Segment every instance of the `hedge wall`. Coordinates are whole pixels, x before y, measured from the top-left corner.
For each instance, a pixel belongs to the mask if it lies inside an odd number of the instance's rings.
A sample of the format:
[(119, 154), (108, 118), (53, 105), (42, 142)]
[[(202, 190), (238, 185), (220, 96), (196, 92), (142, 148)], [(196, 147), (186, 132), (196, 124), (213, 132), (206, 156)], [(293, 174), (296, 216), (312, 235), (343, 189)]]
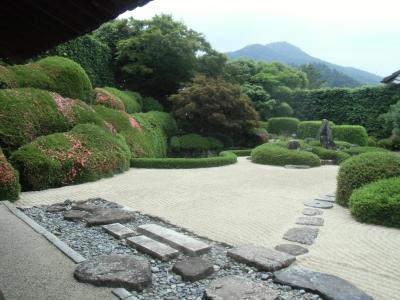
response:
[(299, 125), (299, 120), (295, 118), (285, 117), (277, 117), (275, 118), (270, 118), (268, 121), (268, 129), (267, 129), (269, 133), (289, 135), (297, 133), (298, 123)]
[(377, 87), (367, 87), (356, 89), (346, 89), (342, 88), (309, 90), (297, 90), (283, 95), (281, 100), (288, 102), (294, 110), (294, 116), (302, 120), (321, 120), (325, 118), (338, 124), (358, 124), (364, 126), (367, 130), (369, 134), (378, 137), (386, 137), (390, 134), (383, 129), (382, 122), (378, 117), (389, 110), (390, 105), (396, 103), (396, 95), (400, 96), (400, 90), (392, 87), (379, 86)]
[(25, 65), (18, 65), (0, 68), (0, 88), (31, 87), (56, 92), (63, 96), (82, 100), (90, 104), (93, 97), (92, 86), (89, 78), (84, 70), (80, 65), (69, 59), (60, 57), (48, 57), (34, 63)]
[[(298, 125), (297, 134), (298, 138), (304, 139), (305, 138), (317, 138), (319, 134), (319, 131), (321, 127), (322, 123), (322, 121), (301, 121)], [(329, 122), (331, 127), (334, 126), (334, 122)]]
[(21, 183), (24, 190), (39, 190), (66, 185), (82, 183), (95, 180), (125, 171), (129, 168), (129, 163), (131, 155), (123, 137), (119, 135), (112, 134), (107, 130), (95, 125), (89, 124), (82, 124), (73, 128), (70, 132), (54, 134), (40, 137), (33, 142), (20, 148), (11, 155), (10, 160), (20, 173)]
[(19, 176), (18, 172), (9, 164), (0, 147), (0, 201), (5, 200), (13, 201), (18, 199), (20, 191)]

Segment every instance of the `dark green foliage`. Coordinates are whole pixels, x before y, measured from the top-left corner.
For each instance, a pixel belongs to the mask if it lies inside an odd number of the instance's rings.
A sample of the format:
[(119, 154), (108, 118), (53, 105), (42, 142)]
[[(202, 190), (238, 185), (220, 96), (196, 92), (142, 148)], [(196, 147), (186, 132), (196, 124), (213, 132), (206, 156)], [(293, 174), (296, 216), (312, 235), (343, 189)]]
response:
[(366, 146), (368, 142), (368, 135), (366, 130), (364, 127), (356, 125), (337, 125), (332, 127), (332, 133), (334, 138), (339, 140), (348, 142), (352, 144), (355, 144), (359, 146)]
[(206, 137), (208, 141), (209, 145), (209, 150), (211, 150), (215, 152), (219, 152), (223, 150), (224, 146), (224, 145), (221, 141), (214, 137)]
[(304, 151), (292, 150), (285, 148), (275, 144), (264, 144), (259, 146), (252, 150), (251, 155), (252, 162), (262, 164), (282, 166), (287, 165), (307, 165), (313, 167), (320, 166), (320, 160), (318, 156), (312, 153)]
[(377, 141), (375, 137), (369, 136), (368, 139), (367, 146), (370, 147), (376, 147), (377, 145)]
[(350, 147), (346, 149), (342, 150), (345, 152), (353, 156), (356, 155), (369, 152), (387, 152), (387, 150), (382, 148), (375, 147), (371, 147), (365, 146), (367, 147), (362, 147), (356, 146), (358, 147)]
[(229, 150), (229, 152), (231, 152), (235, 154), (236, 156), (241, 157), (250, 156), (251, 154), (252, 149), (241, 149), (237, 150)]
[(393, 177), (395, 178), (384, 179), (368, 184), (354, 191), (349, 200), (349, 206), (352, 214), (358, 221), (362, 222), (394, 227), (400, 228), (400, 177)]
[(143, 100), (143, 112), (156, 111), (160, 111), (160, 112), (164, 111), (164, 108), (160, 102), (155, 99), (151, 97), (144, 97)]
[(220, 155), (216, 157), (198, 158), (137, 158), (133, 159), (132, 163), (132, 167), (139, 168), (149, 168), (172, 169), (181, 169), (198, 168), (215, 167), (228, 165), (236, 163), (237, 159), (236, 155), (229, 151), (225, 151), (220, 153)]
[(126, 91), (122, 91), (118, 89), (111, 87), (105, 87), (104, 89), (113, 95), (117, 97), (124, 103), (125, 109), (126, 112), (131, 114), (132, 113), (136, 113), (141, 112), (142, 109), (141, 104), (141, 98), (140, 94), (134, 92)]
[(0, 88), (32, 87), (59, 93), (63, 96), (82, 100), (88, 103), (92, 102), (92, 85), (87, 75), (80, 65), (69, 59), (60, 57), (48, 57), (35, 63), (24, 65), (18, 65), (7, 67), (0, 67)]
[(223, 148), (223, 144), (217, 139), (213, 137), (203, 137), (197, 134), (188, 134), (181, 136), (175, 136), (171, 138), (170, 144), (170, 148), (173, 153), (178, 154), (185, 156), (207, 156), (207, 151), (211, 150), (220, 152)]
[(329, 160), (333, 160), (336, 164), (340, 164), (346, 160), (347, 159), (351, 157), (348, 153), (342, 151), (336, 150), (331, 150), (316, 146), (317, 147), (313, 147), (311, 152), (317, 155), (318, 155), (319, 158)]
[(22, 184), (24, 190), (38, 190), (72, 184), (82, 183), (95, 180), (125, 171), (129, 168), (129, 162), (131, 155), (123, 137), (119, 135), (112, 134), (107, 130), (95, 125), (87, 124), (82, 124), (73, 128), (70, 132), (54, 134), (40, 137), (33, 142), (22, 147), (13, 153), (10, 159), (15, 167), (19, 170)]
[(79, 64), (86, 72), (94, 86), (99, 86), (114, 85), (115, 83), (111, 49), (105, 44), (101, 42), (89, 35), (85, 35), (62, 44), (49, 51), (45, 54), (69, 58)]
[(311, 90), (298, 90), (290, 92), (280, 98), (290, 104), (294, 111), (294, 116), (302, 120), (316, 120), (325, 118), (338, 124), (358, 124), (364, 126), (370, 135), (377, 137), (387, 137), (390, 133), (383, 126), (383, 122), (379, 118), (380, 115), (387, 112), (390, 105), (396, 103), (397, 100), (396, 95), (400, 95), (400, 90), (395, 88), (389, 87), (379, 86), (377, 87), (368, 87), (356, 89), (346, 89), (342, 88)]
[(275, 118), (270, 118), (268, 121), (268, 131), (269, 133), (278, 134), (289, 135), (293, 134), (297, 132), (298, 125), (300, 121), (299, 120), (295, 118), (282, 117), (279, 117)]
[(387, 139), (382, 139), (377, 142), (377, 146), (378, 146), (385, 149), (390, 150), (392, 150), (392, 145), (393, 143), (391, 139), (389, 138), (385, 138)]
[[(322, 124), (322, 121), (301, 121), (298, 126), (297, 134), (298, 138), (304, 139), (305, 138), (316, 138), (318, 137), (320, 128)], [(331, 127), (334, 125), (333, 122), (329, 122)]]
[(392, 133), (395, 135), (400, 135), (400, 92), (399, 93), (396, 97), (397, 100), (399, 100), (396, 104), (391, 105), (387, 113), (381, 115), (380, 118), (384, 123), (384, 127), (387, 133)]
[(337, 203), (343, 206), (347, 206), (349, 198), (354, 190), (364, 185), (377, 180), (391, 177), (400, 176), (400, 156), (389, 152), (369, 152), (358, 155), (347, 160), (341, 165), (338, 176), (337, 192), (336, 193)]
[(19, 173), (10, 165), (0, 147), (0, 201), (5, 200), (13, 201), (18, 199), (20, 191), (19, 177)]
[(289, 104), (285, 102), (283, 102), (276, 106), (276, 107), (274, 110), (274, 116), (279, 117), (287, 117), (293, 115), (293, 110)]

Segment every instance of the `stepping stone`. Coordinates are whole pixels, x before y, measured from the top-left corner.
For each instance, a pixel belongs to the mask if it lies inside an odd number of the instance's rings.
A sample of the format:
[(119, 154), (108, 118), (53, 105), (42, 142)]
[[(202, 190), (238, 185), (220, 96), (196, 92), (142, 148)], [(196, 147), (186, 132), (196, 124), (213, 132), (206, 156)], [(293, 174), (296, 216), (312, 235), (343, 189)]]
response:
[(259, 271), (266, 271), (268, 272), (275, 271), (288, 266), (296, 260), (295, 256), (290, 255), (282, 252), (260, 246), (252, 245), (243, 245), (238, 247), (231, 249), (227, 251), (227, 256), (239, 262), (247, 264), (247, 265), (256, 267)]
[(142, 235), (133, 237), (127, 239), (127, 243), (131, 246), (135, 247), (140, 251), (149, 255), (157, 258), (164, 261), (167, 261), (178, 256), (179, 255), (179, 251), (159, 242)]
[(324, 201), (328, 202), (335, 203), (336, 199), (335, 197), (321, 196), (322, 197), (318, 197), (314, 200), (319, 201)]
[(79, 282), (90, 283), (96, 286), (123, 288), (130, 290), (141, 291), (152, 284), (152, 275), (150, 265), (147, 261), (138, 259), (131, 255), (111, 255), (109, 256), (99, 256), (83, 262), (79, 264), (74, 273), (74, 276)]
[(104, 231), (118, 239), (122, 239), (136, 235), (135, 234), (135, 232), (131, 229), (122, 225), (119, 223), (115, 223), (113, 224), (103, 225), (102, 227)]
[(189, 258), (188, 260), (175, 263), (172, 269), (172, 271), (181, 276), (183, 280), (190, 281), (195, 281), (203, 279), (214, 273), (214, 268), (212, 263), (199, 257), (195, 257), (193, 258)]
[(293, 244), (281, 244), (274, 247), (275, 250), (289, 254), (295, 256), (301, 255), (309, 252), (307, 248), (305, 248), (299, 245)]
[(305, 204), (303, 205), (315, 208), (328, 209), (333, 207), (333, 204), (326, 201), (310, 200), (303, 203)]
[(289, 285), (293, 287), (311, 291), (320, 294), (324, 299), (341, 300), (372, 300), (373, 298), (347, 281), (338, 277), (332, 275), (321, 273), (298, 267), (291, 267), (274, 273), (274, 281), (282, 284)]
[(320, 210), (315, 208), (306, 207), (308, 208), (304, 208), (302, 212), (304, 215), (311, 216), (321, 215), (324, 213)]
[(296, 224), (303, 225), (319, 226), (323, 226), (324, 224), (324, 219), (319, 217), (300, 217), (296, 220)]
[(255, 282), (249, 279), (236, 276), (229, 276), (220, 278), (213, 280), (210, 284), (205, 290), (203, 297), (203, 299), (208, 300), (237, 300), (241, 299), (256, 300), (277, 300), (279, 294), (275, 291), (260, 283)]
[(285, 165), (284, 168), (289, 169), (310, 169), (311, 167), (307, 165)]
[(299, 228), (294, 228), (290, 229), (284, 234), (283, 239), (288, 240), (293, 242), (297, 242), (303, 244), (309, 245), (313, 244), (318, 234), (319, 230), (318, 228), (304, 227), (297, 227)]
[(91, 215), (87, 216), (84, 220), (86, 221), (87, 225), (88, 226), (103, 225), (115, 223), (126, 223), (132, 221), (134, 218), (134, 213), (132, 212), (116, 208), (102, 208), (97, 210)]
[(84, 218), (89, 216), (90, 214), (89, 212), (77, 210), (68, 210), (70, 211), (65, 211), (63, 214), (64, 219), (70, 221), (83, 221)]
[(204, 254), (208, 252), (212, 248), (207, 244), (197, 240), (193, 238), (156, 224), (145, 224), (147, 225), (142, 225), (137, 228), (138, 232), (158, 241), (166, 244), (188, 255), (192, 256), (196, 256)]

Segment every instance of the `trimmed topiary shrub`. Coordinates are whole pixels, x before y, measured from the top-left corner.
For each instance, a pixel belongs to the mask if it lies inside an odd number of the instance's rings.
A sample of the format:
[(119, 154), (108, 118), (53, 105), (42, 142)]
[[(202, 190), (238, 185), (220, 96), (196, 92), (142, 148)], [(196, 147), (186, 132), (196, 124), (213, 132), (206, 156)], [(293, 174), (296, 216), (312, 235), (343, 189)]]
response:
[(223, 143), (221, 141), (214, 137), (206, 137), (206, 138), (208, 141), (209, 146), (209, 150), (211, 150), (218, 153), (222, 151), (224, 147)]
[(353, 156), (358, 155), (363, 153), (372, 152), (387, 152), (387, 150), (382, 148), (376, 147), (360, 147), (356, 146), (358, 147), (351, 147), (347, 149), (343, 150), (345, 152)]
[(354, 191), (349, 200), (349, 206), (351, 213), (358, 221), (362, 222), (395, 227), (400, 228), (400, 177), (393, 177), (395, 178), (384, 179), (368, 184)]
[[(320, 128), (322, 124), (322, 121), (301, 121), (298, 125), (297, 134), (298, 138), (304, 139), (305, 138), (316, 138), (318, 137)], [(330, 126), (334, 126), (334, 122), (329, 122)]]
[(185, 135), (171, 138), (170, 149), (171, 147), (172, 152), (177, 153), (184, 155), (195, 156), (206, 156), (208, 151), (210, 147), (209, 141), (208, 139), (197, 134), (187, 134)]
[(252, 149), (241, 149), (237, 150), (229, 150), (229, 152), (231, 152), (235, 154), (236, 156), (241, 157), (250, 156), (251, 154)]
[(354, 190), (364, 185), (377, 180), (396, 176), (400, 176), (400, 156), (389, 152), (367, 152), (351, 158), (342, 163), (338, 175), (338, 180), (336, 196), (337, 198), (337, 203), (343, 206), (347, 206), (349, 198)]
[(321, 165), (320, 160), (318, 156), (312, 153), (304, 151), (292, 150), (285, 148), (275, 144), (264, 144), (259, 146), (252, 150), (251, 154), (251, 158), (252, 162), (262, 164), (275, 165), (279, 166), (290, 165), (307, 165), (313, 167)]
[(5, 200), (13, 201), (18, 199), (20, 191), (19, 176), (18, 172), (9, 164), (0, 147), (0, 201)]
[(361, 146), (366, 146), (368, 142), (368, 135), (366, 130), (363, 126), (353, 125), (337, 125), (332, 127), (332, 131), (334, 139), (337, 139), (341, 141), (344, 141)]
[(64, 98), (57, 94), (46, 91), (30, 88), (22, 88), (18, 89), (8, 89), (0, 90), (0, 145), (4, 150), (9, 151), (14, 150), (23, 145), (29, 143), (39, 136), (46, 135), (57, 132), (63, 132), (68, 130), (78, 124), (85, 123), (92, 123), (106, 128), (106, 125), (101, 117), (97, 115), (91, 107), (81, 101), (68, 98)]
[(164, 112), (164, 108), (161, 103), (157, 100), (151, 97), (145, 97), (142, 99), (143, 105), (143, 109), (142, 107), (143, 112), (156, 111)]
[(311, 152), (317, 155), (318, 155), (319, 158), (329, 160), (333, 160), (336, 164), (340, 164), (352, 156), (348, 155), (350, 154), (337, 150), (332, 150), (326, 149), (322, 147), (316, 146), (318, 147), (313, 147)]
[(215, 167), (228, 165), (236, 163), (237, 159), (236, 155), (229, 151), (225, 151), (220, 153), (220, 155), (216, 157), (198, 158), (136, 158), (132, 160), (132, 167), (139, 168), (150, 168), (173, 169), (179, 169), (200, 168)]
[(118, 110), (125, 111), (125, 106), (121, 99), (116, 96), (115, 96), (106, 90), (101, 88), (97, 88), (94, 90), (95, 94), (95, 104), (98, 105), (102, 105), (106, 107)]
[(129, 149), (122, 136), (113, 134), (106, 130), (98, 126), (90, 124), (82, 124), (75, 127), (70, 132), (52, 134), (47, 136), (40, 137), (33, 142), (22, 147), (13, 153), (10, 159), (13, 164), (20, 172), (21, 182), (24, 190), (38, 190), (92, 181), (118, 173), (125, 171), (129, 168), (129, 162), (131, 155)]
[(136, 113), (141, 112), (142, 108), (142, 104), (141, 103), (142, 100), (140, 94), (138, 93), (127, 91), (122, 91), (112, 87), (105, 87), (104, 89), (122, 101), (125, 107), (125, 111), (128, 113)]
[(297, 131), (298, 125), (300, 122), (298, 119), (294, 118), (282, 117), (278, 117), (280, 118), (270, 118), (268, 121), (268, 131), (269, 133), (278, 134), (288, 135), (295, 134)]

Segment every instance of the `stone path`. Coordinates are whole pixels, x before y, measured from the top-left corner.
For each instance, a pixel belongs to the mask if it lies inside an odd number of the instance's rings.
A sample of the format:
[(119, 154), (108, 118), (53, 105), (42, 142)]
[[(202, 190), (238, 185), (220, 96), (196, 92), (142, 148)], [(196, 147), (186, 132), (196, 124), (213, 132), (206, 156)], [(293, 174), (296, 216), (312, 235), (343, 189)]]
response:
[[(121, 175), (91, 183), (37, 192), (23, 193), (19, 205), (47, 204), (64, 201), (66, 199), (81, 200), (96, 196), (104, 198), (165, 219), (172, 223), (186, 228), (202, 236), (234, 245), (255, 244), (271, 248), (283, 243), (282, 236), (286, 231), (295, 226), (295, 220), (303, 214), (304, 202), (334, 191), (336, 184), (337, 166), (327, 166), (302, 170), (259, 165), (253, 164), (245, 159), (240, 159), (238, 164), (217, 168), (189, 170), (167, 170), (133, 169)], [(348, 280), (377, 299), (400, 300), (400, 269), (398, 263), (400, 244), (400, 230), (362, 224), (351, 218), (347, 209), (334, 205), (331, 209), (325, 210), (322, 215), (325, 221), (314, 244), (308, 247), (310, 252), (297, 257), (296, 265), (318, 271), (335, 275)]]

